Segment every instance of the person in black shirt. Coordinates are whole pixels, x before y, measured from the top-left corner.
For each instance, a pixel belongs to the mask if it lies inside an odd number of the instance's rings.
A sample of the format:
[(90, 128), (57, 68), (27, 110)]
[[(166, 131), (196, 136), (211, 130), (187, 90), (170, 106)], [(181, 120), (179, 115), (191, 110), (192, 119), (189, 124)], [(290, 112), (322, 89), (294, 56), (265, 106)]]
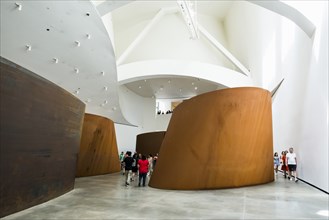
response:
[(130, 176), (132, 171), (132, 167), (134, 160), (131, 156), (131, 152), (129, 151), (127, 151), (126, 155), (128, 156), (126, 157), (125, 158), (123, 162), (125, 167), (125, 185), (127, 186), (129, 185), (128, 180), (129, 182), (129, 176)]
[(132, 158), (134, 159), (132, 166), (132, 175), (130, 179), (130, 181), (134, 181), (134, 177), (137, 176), (138, 166), (137, 168), (138, 160), (138, 156), (137, 152), (135, 152)]

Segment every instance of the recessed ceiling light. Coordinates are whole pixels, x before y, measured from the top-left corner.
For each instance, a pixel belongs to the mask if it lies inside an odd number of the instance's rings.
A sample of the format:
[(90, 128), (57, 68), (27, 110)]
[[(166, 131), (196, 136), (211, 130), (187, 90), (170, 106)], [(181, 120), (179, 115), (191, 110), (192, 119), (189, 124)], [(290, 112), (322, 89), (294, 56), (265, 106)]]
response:
[(79, 69), (78, 68), (74, 68), (75, 73), (79, 73)]
[(115, 106), (111, 108), (113, 109), (111, 110), (116, 111), (117, 108)]
[(81, 43), (79, 41), (75, 41), (76, 46), (79, 47), (80, 47)]
[(171, 82), (171, 80), (168, 80), (169, 85)]
[(141, 87), (143, 86), (138, 86), (139, 89), (143, 88)]
[(75, 94), (79, 94), (79, 90), (75, 90), (74, 94), (75, 92)]
[(59, 60), (57, 59), (59, 58), (53, 58), (54, 63), (56, 63), (57, 64)]
[(32, 48), (31, 45), (26, 45), (26, 49), (27, 51), (31, 51)]
[(101, 75), (104, 76), (105, 74), (104, 70), (103, 72), (102, 70)]
[(199, 88), (197, 86), (193, 88), (196, 90)]
[(105, 86), (102, 88), (106, 91), (109, 89), (107, 88), (109, 87)]
[(21, 11), (22, 9), (22, 4), (16, 2), (15, 4), (18, 10)]
[(85, 102), (89, 103), (90, 101), (91, 103), (91, 99), (89, 97)]
[(147, 82), (146, 78), (145, 80), (144, 78), (144, 82)]
[(106, 100), (105, 99), (104, 104), (107, 104), (109, 102)]
[(86, 12), (86, 16), (90, 16), (90, 13), (88, 12)]
[(91, 37), (91, 35), (90, 34), (86, 34), (87, 39), (90, 39)]
[(190, 83), (193, 85), (194, 85), (194, 82)]

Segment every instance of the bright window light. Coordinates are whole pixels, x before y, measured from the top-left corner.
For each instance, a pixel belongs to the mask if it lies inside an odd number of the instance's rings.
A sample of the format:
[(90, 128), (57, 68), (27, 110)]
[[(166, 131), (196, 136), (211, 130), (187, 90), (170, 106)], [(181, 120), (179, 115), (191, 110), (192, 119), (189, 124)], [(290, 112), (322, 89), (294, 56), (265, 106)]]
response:
[(317, 214), (323, 216), (324, 216), (328, 217), (329, 215), (329, 211), (327, 210), (321, 210), (316, 213)]

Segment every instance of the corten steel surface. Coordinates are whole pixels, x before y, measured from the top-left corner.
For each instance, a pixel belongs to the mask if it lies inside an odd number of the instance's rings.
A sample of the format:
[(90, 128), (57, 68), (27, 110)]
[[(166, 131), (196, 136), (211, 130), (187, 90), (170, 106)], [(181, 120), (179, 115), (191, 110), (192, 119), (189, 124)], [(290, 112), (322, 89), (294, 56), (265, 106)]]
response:
[(165, 131), (162, 131), (158, 132), (153, 132), (145, 133), (137, 135), (136, 142), (136, 151), (141, 154), (146, 156), (150, 154), (155, 155), (158, 153), (159, 153), (162, 142), (164, 138), (166, 132)]
[(85, 114), (82, 132), (82, 135), (80, 149), (78, 157), (77, 173), (76, 176), (78, 177), (98, 175), (112, 173), (120, 171), (120, 164), (118, 151), (115, 132), (114, 124), (111, 120), (104, 117), (99, 116), (90, 114)]
[(215, 91), (197, 96), (180, 104), (174, 111), (160, 150), (160, 155), (149, 185), (156, 188), (169, 189), (205, 189), (228, 188), (267, 183), (274, 180), (273, 161), (272, 121), (271, 104), (271, 96), (268, 91), (257, 88), (234, 88)]
[(84, 103), (56, 85), (37, 75), (1, 57), (1, 75), (0, 111), (1, 115), (0, 126), (0, 217), (19, 211), (44, 202), (61, 195), (73, 189), (74, 185), (77, 158), (80, 142), (80, 138), (85, 107)]

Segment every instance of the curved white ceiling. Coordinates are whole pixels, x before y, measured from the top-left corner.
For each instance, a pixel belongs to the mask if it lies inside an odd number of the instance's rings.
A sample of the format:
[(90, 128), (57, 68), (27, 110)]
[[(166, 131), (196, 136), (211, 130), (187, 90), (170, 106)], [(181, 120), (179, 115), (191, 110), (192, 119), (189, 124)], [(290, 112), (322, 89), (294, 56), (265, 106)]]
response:
[[(86, 103), (86, 111), (94, 114), (98, 114), (110, 118), (117, 123), (129, 124), (122, 115), (120, 109), (117, 91), (117, 77), (115, 57), (111, 42), (108, 34), (100, 17), (93, 4), (88, 1), (19, 1), (21, 9), (16, 5), (16, 1), (1, 1), (1, 56), (18, 64), (55, 83), (73, 94)], [(31, 51), (28, 50), (27, 45), (31, 45)]]
[[(178, 7), (176, 1), (77, 1), (1, 1), (1, 56), (14, 62), (57, 84), (73, 94), (86, 103), (86, 111), (107, 117), (118, 123), (129, 124), (123, 116), (119, 105), (118, 86), (123, 85), (134, 86), (146, 79), (151, 79), (149, 88), (155, 88), (169, 78), (175, 80), (185, 78), (188, 83), (191, 78), (204, 80), (204, 86), (214, 89), (213, 82), (219, 88), (223, 86), (228, 87), (251, 86), (255, 85), (254, 72), (244, 75), (240, 73), (243, 69), (249, 71), (253, 69), (247, 59), (237, 60), (229, 51), (231, 41), (228, 39), (226, 23), (224, 21), (232, 6), (243, 3), (236, 1), (198, 1), (198, 21), (205, 33), (197, 41), (190, 41), (188, 31), (180, 14), (174, 7)], [(240, 48), (235, 48), (235, 54), (242, 59), (246, 53)], [(169, 93), (177, 90), (182, 85), (176, 85)], [(159, 14), (160, 9), (166, 9), (167, 13)], [(157, 89), (152, 89), (146, 96), (150, 96)], [(21, 4), (20, 10), (16, 3)], [(308, 24), (303, 20), (301, 24)], [(293, 20), (297, 16), (289, 18)]]

